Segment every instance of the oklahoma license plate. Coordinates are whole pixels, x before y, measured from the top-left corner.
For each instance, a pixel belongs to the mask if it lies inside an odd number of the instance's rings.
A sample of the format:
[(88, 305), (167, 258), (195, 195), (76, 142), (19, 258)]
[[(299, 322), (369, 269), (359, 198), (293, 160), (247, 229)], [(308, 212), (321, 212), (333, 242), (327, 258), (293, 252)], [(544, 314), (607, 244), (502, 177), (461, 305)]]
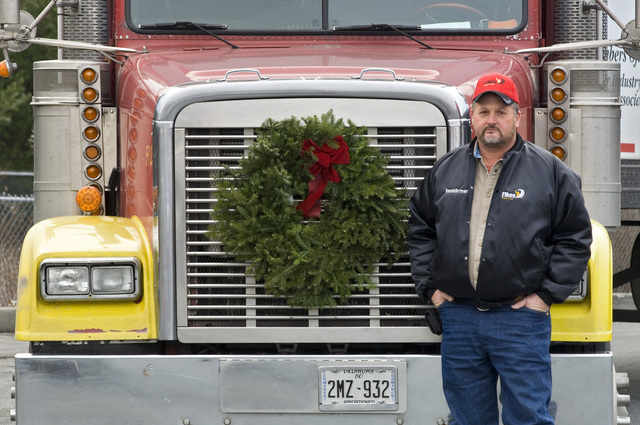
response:
[(393, 366), (357, 366), (319, 366), (319, 407), (320, 411), (341, 410), (398, 410), (397, 390), (398, 386), (397, 367)]

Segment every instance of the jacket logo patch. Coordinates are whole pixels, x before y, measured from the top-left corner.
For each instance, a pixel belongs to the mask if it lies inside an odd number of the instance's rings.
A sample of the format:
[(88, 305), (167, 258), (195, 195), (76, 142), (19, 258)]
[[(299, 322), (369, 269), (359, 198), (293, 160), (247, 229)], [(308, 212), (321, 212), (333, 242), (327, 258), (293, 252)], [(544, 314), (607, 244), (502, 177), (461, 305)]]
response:
[(466, 194), (470, 191), (467, 189), (453, 188), (449, 188), (445, 190), (446, 195), (447, 194)]
[(516, 189), (515, 192), (505, 192), (507, 191), (502, 192), (502, 199), (512, 200), (516, 199), (520, 199), (524, 197), (525, 193), (526, 192), (522, 189)]

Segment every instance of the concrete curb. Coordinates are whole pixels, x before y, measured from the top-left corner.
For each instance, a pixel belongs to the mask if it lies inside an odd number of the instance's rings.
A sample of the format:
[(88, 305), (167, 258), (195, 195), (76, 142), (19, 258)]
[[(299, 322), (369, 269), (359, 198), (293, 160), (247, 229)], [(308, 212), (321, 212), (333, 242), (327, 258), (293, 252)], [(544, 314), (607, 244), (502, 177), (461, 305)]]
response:
[[(15, 329), (15, 307), (0, 307), (0, 333), (13, 333)], [(631, 293), (613, 293), (613, 305), (614, 309), (623, 310), (636, 310)]]

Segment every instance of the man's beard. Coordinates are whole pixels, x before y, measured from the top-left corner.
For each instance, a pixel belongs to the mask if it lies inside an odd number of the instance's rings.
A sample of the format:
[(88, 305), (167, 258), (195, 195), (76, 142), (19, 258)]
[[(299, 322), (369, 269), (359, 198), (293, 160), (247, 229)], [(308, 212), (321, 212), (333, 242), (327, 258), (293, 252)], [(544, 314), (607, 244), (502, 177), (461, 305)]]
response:
[[(485, 146), (490, 147), (498, 148), (502, 146), (506, 146), (512, 139), (513, 135), (505, 136), (501, 133), (500, 129), (496, 127), (487, 127), (479, 138), (480, 142), (484, 144)], [(488, 130), (495, 130), (492, 134), (488, 136), (485, 135)]]

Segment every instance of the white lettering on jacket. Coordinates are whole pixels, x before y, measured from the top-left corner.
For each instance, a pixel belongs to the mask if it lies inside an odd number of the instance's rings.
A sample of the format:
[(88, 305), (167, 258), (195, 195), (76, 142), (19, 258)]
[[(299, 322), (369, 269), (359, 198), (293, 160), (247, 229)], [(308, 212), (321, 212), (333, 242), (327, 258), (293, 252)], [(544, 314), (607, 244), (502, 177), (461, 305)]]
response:
[(444, 192), (448, 194), (450, 193), (453, 194), (466, 194), (470, 191), (468, 189), (452, 188), (444, 190), (446, 191)]

